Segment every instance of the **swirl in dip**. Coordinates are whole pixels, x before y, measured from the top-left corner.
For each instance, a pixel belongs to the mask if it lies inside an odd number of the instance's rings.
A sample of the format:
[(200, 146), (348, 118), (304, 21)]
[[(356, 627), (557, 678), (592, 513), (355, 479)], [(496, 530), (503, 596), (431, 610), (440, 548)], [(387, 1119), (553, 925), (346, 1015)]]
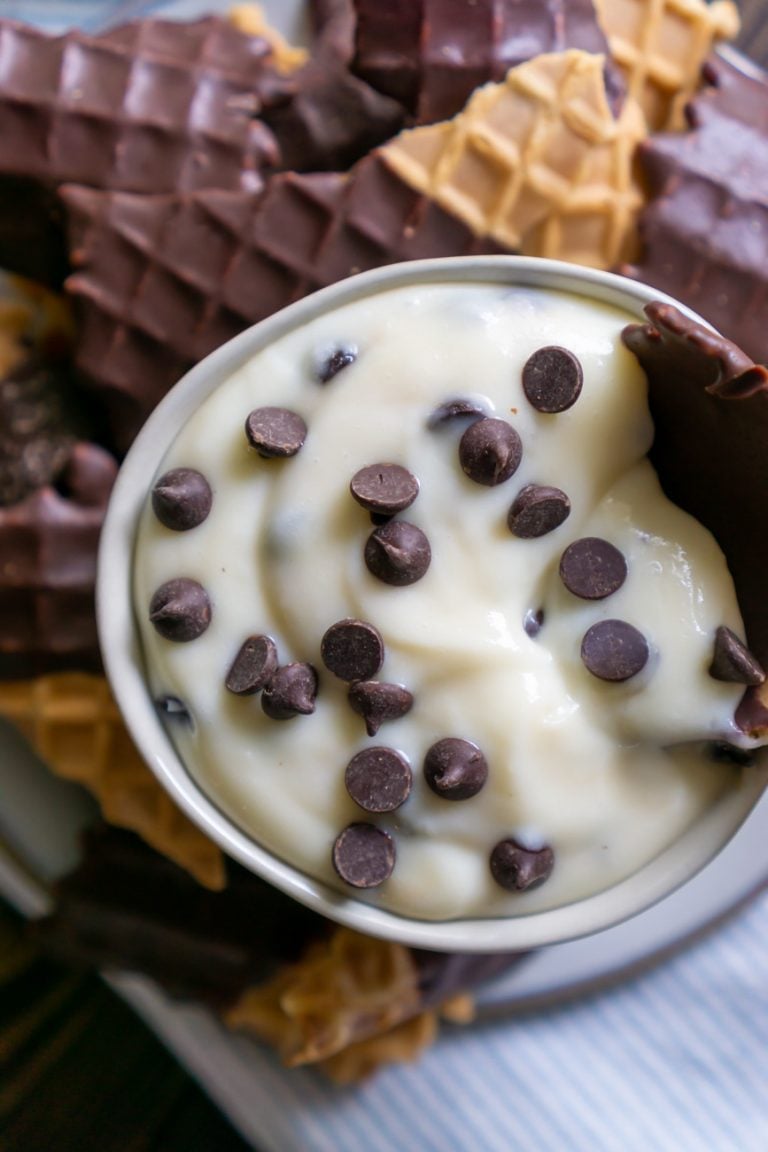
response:
[(396, 912), (423, 919), (520, 914), (573, 901), (611, 886), (656, 856), (738, 779), (744, 739), (732, 720), (745, 685), (763, 674), (741, 643), (743, 624), (725, 559), (708, 531), (667, 500), (646, 457), (653, 436), (644, 374), (620, 336), (631, 315), (592, 300), (546, 290), (458, 283), (395, 288), (341, 307), (277, 339), (221, 385), (183, 427), (150, 486), (135, 550), (135, 603), (151, 690), (163, 708), (174, 744), (199, 785), (255, 840), (306, 873)]

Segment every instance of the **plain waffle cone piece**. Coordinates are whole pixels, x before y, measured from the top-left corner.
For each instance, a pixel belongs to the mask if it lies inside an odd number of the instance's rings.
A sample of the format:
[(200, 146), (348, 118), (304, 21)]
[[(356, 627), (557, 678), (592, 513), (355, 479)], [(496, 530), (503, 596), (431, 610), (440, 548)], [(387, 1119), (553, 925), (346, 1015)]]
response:
[(191, 873), (201, 883), (214, 890), (225, 886), (224, 860), (218, 848), (180, 812), (145, 765), (126, 730), (105, 678), (93, 675), (66, 672), (27, 681), (0, 683), (0, 714), (16, 725), (38, 754), (57, 775), (85, 786), (94, 794), (108, 823), (137, 832), (146, 842)]
[(503, 247), (526, 254), (566, 260), (608, 269), (630, 249), (642, 196), (632, 176), (632, 158), (637, 143), (646, 136), (643, 116), (634, 101), (628, 99), (618, 120), (613, 115), (606, 95), (603, 57), (575, 50), (538, 57), (509, 71), (503, 82), (479, 88), (461, 113), (451, 121), (402, 133), (381, 150), (386, 163), (407, 183), (467, 225), (478, 236), (491, 238)]
[(701, 0), (594, 0), (600, 20), (607, 37), (612, 58), (624, 74), (629, 94), (641, 105), (651, 132), (682, 128), (684, 123), (683, 108), (699, 85), (701, 67), (717, 41), (734, 39), (740, 27), (738, 12), (732, 0), (716, 0), (712, 4)]

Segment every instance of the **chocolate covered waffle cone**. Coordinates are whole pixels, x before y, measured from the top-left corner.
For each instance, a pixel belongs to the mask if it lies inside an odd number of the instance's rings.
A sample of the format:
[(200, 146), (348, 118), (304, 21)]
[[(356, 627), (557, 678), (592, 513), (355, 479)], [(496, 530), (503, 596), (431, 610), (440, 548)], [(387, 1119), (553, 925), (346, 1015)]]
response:
[(104, 678), (75, 672), (41, 677), (30, 681), (0, 683), (0, 713), (16, 725), (38, 754), (57, 775), (85, 786), (97, 799), (107, 822), (134, 831), (209, 888), (221, 888), (225, 880), (223, 858), (218, 848), (180, 812), (143, 762), (126, 729)]
[(400, 101), (420, 125), (452, 117), (459, 112), (475, 88), (490, 81), (501, 81), (510, 68), (536, 56), (574, 48), (606, 55), (609, 47), (597, 20), (592, 0), (571, 0), (553, 5), (549, 0), (397, 0), (353, 0), (356, 16), (354, 70), (376, 88)]
[(251, 188), (259, 186), (263, 166), (277, 162), (277, 149), (271, 132), (257, 117), (264, 104), (279, 93), (282, 81), (273, 65), (268, 41), (241, 33), (226, 20), (212, 17), (185, 24), (153, 19), (125, 25), (93, 37), (75, 30), (56, 37), (15, 21), (0, 21), (0, 219), (14, 219), (14, 226), (0, 226), (0, 265), (36, 279), (57, 277), (63, 265), (55, 190), (67, 179), (100, 188), (117, 188), (148, 193), (204, 187)]
[(476, 92), (462, 113), (449, 122), (403, 133), (383, 149), (387, 162), (409, 186), (416, 188), (479, 235), (489, 237), (510, 250), (608, 268), (632, 244), (634, 224), (642, 199), (632, 176), (632, 152), (646, 133), (642, 117), (634, 103), (628, 100), (619, 119), (614, 118), (606, 94), (602, 57), (577, 51), (541, 56), (510, 71), (502, 84), (488, 85)]
[(624, 74), (629, 95), (638, 102), (646, 117), (650, 131), (663, 131), (682, 127), (684, 105), (698, 87), (701, 67), (717, 41), (734, 39), (740, 27), (737, 7), (729, 0), (716, 0), (712, 4), (702, 0), (594, 0), (600, 20), (607, 35), (612, 57)]

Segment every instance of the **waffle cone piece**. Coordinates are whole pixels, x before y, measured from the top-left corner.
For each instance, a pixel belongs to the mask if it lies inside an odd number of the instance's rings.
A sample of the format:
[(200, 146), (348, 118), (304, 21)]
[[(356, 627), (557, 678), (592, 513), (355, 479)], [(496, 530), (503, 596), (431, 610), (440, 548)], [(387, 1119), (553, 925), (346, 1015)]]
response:
[(202, 884), (216, 890), (226, 883), (222, 853), (176, 806), (145, 765), (126, 730), (105, 678), (81, 673), (61, 673), (26, 681), (0, 683), (0, 714), (16, 725), (38, 754), (58, 776), (84, 785), (96, 798), (108, 823), (137, 832), (146, 842), (191, 873)]
[(698, 87), (701, 67), (717, 41), (733, 39), (739, 31), (740, 23), (737, 8), (730, 0), (714, 0), (713, 4), (701, 0), (594, 0), (602, 26), (607, 36), (612, 58), (624, 74), (629, 95), (639, 103), (647, 119), (650, 132), (682, 128), (684, 121), (683, 108)]
[(466, 224), (476, 235), (490, 238), (504, 247), (525, 254), (568, 260), (600, 268), (609, 268), (633, 243), (635, 220), (643, 199), (632, 175), (632, 156), (646, 129), (638, 105), (628, 99), (618, 119), (611, 112), (605, 86), (603, 57), (573, 50), (538, 57), (509, 71), (503, 83), (487, 85), (476, 92), (463, 111), (451, 121), (402, 133), (382, 150), (389, 166), (406, 182)]

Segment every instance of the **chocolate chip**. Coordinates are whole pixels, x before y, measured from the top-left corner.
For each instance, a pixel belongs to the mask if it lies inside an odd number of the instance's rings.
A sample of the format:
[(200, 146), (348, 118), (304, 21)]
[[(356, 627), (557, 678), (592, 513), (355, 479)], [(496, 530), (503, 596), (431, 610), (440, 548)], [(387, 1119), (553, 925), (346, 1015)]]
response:
[(352, 709), (364, 718), (367, 734), (372, 737), (377, 733), (382, 723), (400, 718), (411, 710), (413, 703), (413, 695), (401, 685), (371, 680), (364, 680), (352, 684), (349, 690), (348, 697)]
[(463, 470), (474, 482), (487, 486), (495, 486), (504, 482), (512, 476), (519, 466), (522, 458), (522, 442), (516, 430), (505, 421), (487, 417), (472, 424), (462, 435), (459, 446), (459, 458)]
[(523, 368), (522, 381), (525, 394), (532, 406), (542, 413), (555, 414), (569, 409), (578, 399), (583, 385), (583, 373), (581, 365), (576, 356), (566, 349), (555, 346), (547, 346), (536, 351), (528, 360)]
[(336, 349), (320, 366), (317, 371), (317, 378), (320, 383), (326, 384), (341, 371), (355, 362), (357, 358), (357, 349), (350, 347)]
[(178, 642), (190, 642), (204, 633), (210, 624), (212, 613), (209, 597), (204, 588), (196, 581), (186, 578), (177, 578), (163, 584), (154, 594), (150, 603), (149, 618), (158, 633), (168, 640)]
[(409, 507), (417, 497), (419, 490), (419, 481), (410, 471), (400, 465), (383, 463), (371, 465), (361, 469), (354, 475), (350, 484), (350, 491), (355, 500), (364, 508), (374, 513), (391, 516)]
[(537, 538), (554, 531), (570, 516), (571, 506), (568, 496), (558, 488), (538, 485), (527, 485), (520, 492), (509, 510), (507, 524), (512, 534), (519, 538), (526, 539)]
[(389, 878), (393, 872), (396, 856), (395, 843), (389, 834), (369, 823), (353, 823), (341, 832), (334, 844), (332, 856), (333, 866), (340, 877), (351, 886), (364, 889), (376, 887)]
[(713, 659), (709, 669), (709, 675), (719, 681), (731, 682), (754, 686), (762, 684), (766, 677), (764, 670), (734, 632), (725, 626), (719, 626), (716, 632)]
[(405, 521), (393, 520), (373, 530), (366, 542), (364, 552), (365, 563), (372, 575), (387, 584), (395, 586), (408, 586), (420, 580), (428, 570), (431, 560), (431, 548), (427, 537), (418, 527)]
[(212, 492), (207, 480), (199, 471), (188, 468), (178, 468), (166, 472), (156, 483), (152, 492), (152, 506), (157, 519), (166, 527), (174, 531), (188, 531), (203, 523), (209, 514), (212, 506)]
[(245, 428), (248, 440), (261, 456), (268, 458), (285, 458), (295, 456), (303, 445), (307, 434), (307, 427), (303, 419), (298, 414), (283, 408), (271, 407), (264, 407), (252, 411), (247, 418)]
[(733, 764), (742, 767), (752, 767), (755, 762), (754, 753), (725, 742), (714, 742), (708, 746), (711, 757), (715, 762)]
[(165, 695), (156, 699), (155, 704), (158, 711), (172, 721), (190, 727), (194, 727), (194, 723), (191, 715), (187, 707), (183, 701), (177, 697), (170, 695)]
[(645, 666), (649, 657), (649, 643), (638, 629), (623, 620), (606, 620), (593, 625), (584, 636), (581, 648), (581, 657), (588, 670), (599, 679), (612, 682), (623, 682), (637, 675)]
[(278, 665), (277, 648), (275, 643), (270, 637), (263, 635), (254, 635), (245, 639), (230, 668), (225, 681), (226, 689), (237, 695), (252, 695), (262, 690), (276, 671)]
[(543, 625), (544, 619), (544, 613), (542, 609), (532, 610), (527, 611), (523, 621), (524, 630), (529, 637), (534, 638), (540, 631)]
[(466, 399), (454, 399), (443, 403), (433, 410), (427, 420), (427, 426), (428, 430), (434, 430), (449, 422), (460, 420), (470, 420), (474, 421), (485, 418), (487, 414), (485, 410), (473, 401)]
[(321, 642), (321, 655), (324, 663), (331, 672), (342, 680), (350, 682), (371, 679), (381, 668), (384, 658), (384, 644), (380, 633), (372, 624), (354, 619), (346, 619), (333, 624), (325, 633)]
[(575, 595), (586, 600), (600, 600), (612, 595), (624, 584), (627, 574), (626, 560), (620, 551), (604, 539), (592, 537), (576, 540), (562, 554), (559, 571), (564, 584)]
[(476, 795), (485, 785), (488, 774), (488, 765), (484, 755), (475, 744), (461, 738), (444, 738), (431, 746), (426, 755), (424, 763), (424, 775), (429, 788), (443, 799), (454, 801), (466, 800)]
[(554, 852), (548, 845), (536, 850), (526, 848), (513, 838), (501, 840), (495, 847), (490, 854), (490, 869), (494, 879), (500, 886), (510, 891), (521, 892), (538, 886), (544, 883), (552, 873), (554, 865)]
[(264, 689), (261, 696), (261, 705), (266, 715), (275, 720), (286, 720), (298, 715), (308, 715), (314, 713), (318, 684), (317, 672), (311, 664), (297, 662), (278, 667)]
[(412, 783), (412, 772), (407, 759), (400, 753), (388, 747), (370, 747), (362, 750), (351, 759), (345, 771), (345, 785), (350, 796), (360, 807), (371, 813), (383, 813), (393, 811), (401, 806), (410, 794)]

